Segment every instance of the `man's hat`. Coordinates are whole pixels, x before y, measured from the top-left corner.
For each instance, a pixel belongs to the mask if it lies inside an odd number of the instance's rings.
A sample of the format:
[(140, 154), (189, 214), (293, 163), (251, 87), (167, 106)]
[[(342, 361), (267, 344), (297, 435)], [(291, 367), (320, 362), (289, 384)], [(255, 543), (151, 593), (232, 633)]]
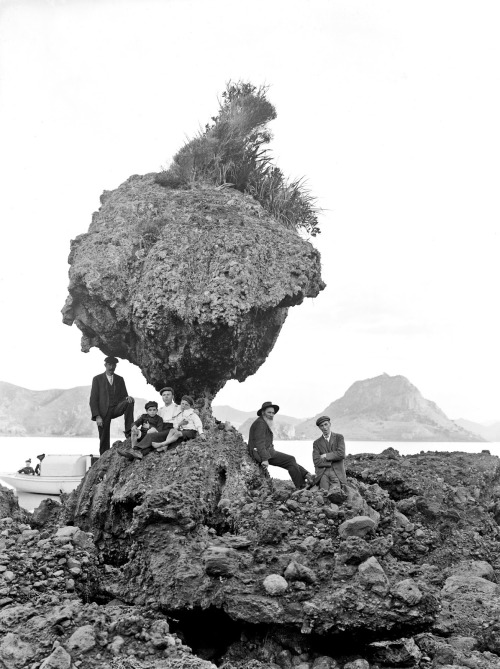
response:
[(30, 458), (25, 461), (27, 463), (31, 463), (31, 459)]
[(146, 412), (149, 408), (153, 407), (158, 408), (158, 403), (155, 401), (150, 401), (146, 403), (145, 406)]
[(104, 360), (105, 363), (116, 364), (118, 364), (119, 360), (116, 357), (112, 356), (107, 356)]
[(173, 395), (175, 393), (171, 387), (163, 387), (159, 392), (160, 396), (161, 395), (166, 391), (172, 392)]
[(194, 401), (192, 397), (190, 396), (184, 395), (183, 397), (182, 395), (181, 401), (185, 401), (189, 403), (193, 408), (194, 404)]
[(320, 426), (320, 424), (326, 421), (332, 422), (331, 421), (330, 417), (323, 415), (316, 420), (316, 425), (319, 426)]
[(278, 405), (274, 405), (272, 402), (268, 401), (263, 403), (261, 408), (257, 411), (257, 416), (261, 416), (264, 410), (271, 407), (275, 410), (275, 414), (279, 412), (279, 407)]

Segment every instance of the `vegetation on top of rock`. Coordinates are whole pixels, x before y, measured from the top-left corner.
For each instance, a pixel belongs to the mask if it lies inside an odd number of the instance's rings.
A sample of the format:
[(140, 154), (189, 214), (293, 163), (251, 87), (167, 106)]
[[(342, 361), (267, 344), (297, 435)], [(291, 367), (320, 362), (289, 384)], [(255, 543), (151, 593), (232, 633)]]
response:
[(168, 170), (158, 174), (155, 180), (161, 185), (173, 188), (186, 186), (195, 182), (206, 182), (218, 185), (227, 184), (252, 195), (267, 211), (288, 228), (302, 230), (315, 237), (320, 231), (318, 224), (318, 209), (315, 199), (305, 187), (303, 179), (289, 180), (273, 162), (266, 145), (270, 142), (272, 136), (267, 126), (277, 115), (275, 108), (267, 99), (268, 86), (257, 87), (250, 82), (228, 82), (220, 103), (218, 112), (198, 135), (189, 141), (177, 152)]

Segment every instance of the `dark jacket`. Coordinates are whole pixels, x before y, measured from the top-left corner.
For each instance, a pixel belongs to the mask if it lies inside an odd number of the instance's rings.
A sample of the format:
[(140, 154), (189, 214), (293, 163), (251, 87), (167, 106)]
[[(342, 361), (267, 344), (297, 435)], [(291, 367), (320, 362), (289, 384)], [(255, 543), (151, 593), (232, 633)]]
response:
[[(163, 419), (158, 414), (152, 417), (147, 414), (142, 414), (139, 418), (134, 421), (134, 423), (141, 431), (141, 438), (146, 434), (151, 427), (156, 428), (157, 432), (161, 432), (163, 428)], [(149, 427), (144, 427), (145, 422)]]
[[(342, 483), (347, 484), (344, 462), (345, 456), (345, 444), (343, 435), (331, 432), (329, 442), (322, 436), (313, 442), (313, 460), (315, 467), (315, 472), (317, 476), (321, 474), (330, 468), (335, 472)], [(326, 454), (326, 460), (319, 457), (323, 454)]]
[[(96, 420), (97, 416), (105, 417), (110, 405), (110, 399), (109, 395), (110, 385), (106, 377), (106, 373), (102, 373), (93, 378), (89, 403), (90, 405), (92, 420)], [(124, 380), (121, 376), (114, 374), (114, 381), (113, 379), (115, 405), (126, 399), (128, 395)]]
[(258, 417), (251, 426), (249, 433), (248, 449), (250, 456), (260, 462), (269, 460), (275, 453), (273, 445), (273, 434), (266, 422), (262, 417)]

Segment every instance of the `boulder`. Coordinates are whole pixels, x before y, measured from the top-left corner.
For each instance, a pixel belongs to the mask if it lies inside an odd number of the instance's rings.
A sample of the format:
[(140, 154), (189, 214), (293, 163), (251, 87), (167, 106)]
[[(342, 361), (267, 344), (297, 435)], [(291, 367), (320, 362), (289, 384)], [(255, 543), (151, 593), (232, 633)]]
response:
[(382, 641), (371, 643), (369, 647), (371, 651), (373, 661), (379, 663), (383, 666), (394, 667), (416, 667), (422, 657), (422, 653), (412, 638), (402, 638), (397, 640)]
[(57, 646), (54, 650), (41, 664), (40, 669), (70, 669), (72, 661), (71, 656), (62, 646)]
[(211, 576), (229, 576), (235, 573), (237, 569), (237, 561), (234, 556), (234, 551), (230, 548), (219, 546), (211, 546), (204, 552), (203, 557), (206, 573)]
[(79, 654), (88, 652), (94, 648), (96, 644), (96, 641), (94, 629), (92, 625), (84, 625), (75, 630), (69, 639), (66, 645), (70, 653)]
[(139, 366), (149, 383), (159, 389), (168, 381), (179, 396), (186, 393), (211, 399), (229, 379), (243, 380), (256, 372), (272, 349), (291, 306), (298, 305), (307, 297), (316, 297), (325, 285), (321, 279), (319, 254), (311, 244), (273, 218), (250, 196), (231, 189), (223, 189), (206, 185), (177, 190), (166, 188), (156, 183), (154, 174), (132, 176), (115, 190), (102, 193), (100, 210), (94, 214), (88, 231), (71, 242), (69, 295), (63, 310), (63, 322), (69, 325), (76, 323), (82, 332), (82, 351), (98, 346), (104, 353), (120, 356)]
[(284, 572), (284, 576), (287, 581), (303, 581), (312, 584), (316, 582), (317, 578), (313, 570), (295, 561), (291, 561)]
[(271, 574), (265, 578), (263, 582), (263, 586), (268, 595), (274, 596), (278, 596), (283, 594), (288, 588), (288, 584), (286, 580), (281, 576), (277, 574)]
[(339, 534), (342, 539), (346, 539), (347, 537), (354, 536), (364, 538), (374, 534), (377, 526), (372, 518), (365, 516), (357, 516), (347, 520), (342, 523), (339, 528)]
[(7, 669), (24, 669), (28, 666), (35, 656), (36, 652), (32, 644), (24, 640), (18, 635), (9, 631), (0, 642), (0, 667)]
[(419, 603), (422, 598), (422, 594), (416, 583), (411, 579), (405, 579), (395, 584), (391, 590), (392, 597), (402, 601), (409, 606), (413, 606)]
[(370, 557), (358, 566), (358, 571), (361, 584), (366, 588), (380, 595), (384, 595), (387, 593), (389, 586), (389, 582), (383, 569), (375, 557)]

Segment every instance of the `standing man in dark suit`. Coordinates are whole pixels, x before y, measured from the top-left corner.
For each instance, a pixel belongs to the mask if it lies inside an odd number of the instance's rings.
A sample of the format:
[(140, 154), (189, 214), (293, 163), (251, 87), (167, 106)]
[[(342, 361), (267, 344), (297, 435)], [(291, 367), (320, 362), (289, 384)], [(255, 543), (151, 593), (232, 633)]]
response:
[(316, 424), (322, 432), (322, 436), (313, 442), (313, 460), (315, 467), (316, 477), (320, 477), (319, 486), (321, 489), (328, 490), (332, 483), (339, 483), (347, 486), (347, 482), (344, 464), (345, 454), (345, 444), (343, 435), (332, 432), (331, 427), (331, 422), (329, 416), (321, 416), (316, 420)]
[(128, 395), (124, 380), (121, 376), (114, 374), (118, 362), (117, 358), (109, 356), (104, 359), (105, 372), (94, 377), (92, 383), (90, 398), (91, 419), (96, 421), (100, 440), (100, 456), (110, 448), (110, 425), (112, 419), (124, 415), (125, 425), (125, 436), (129, 438), (134, 416), (134, 399)]
[(262, 406), (257, 412), (258, 417), (250, 427), (248, 446), (249, 454), (266, 469), (270, 464), (287, 470), (296, 488), (299, 489), (303, 487), (312, 480), (312, 476), (301, 466), (296, 461), (294, 457), (275, 450), (273, 444), (273, 436), (272, 427), (274, 416), (279, 410), (279, 406), (271, 404), (273, 402), (264, 402)]

